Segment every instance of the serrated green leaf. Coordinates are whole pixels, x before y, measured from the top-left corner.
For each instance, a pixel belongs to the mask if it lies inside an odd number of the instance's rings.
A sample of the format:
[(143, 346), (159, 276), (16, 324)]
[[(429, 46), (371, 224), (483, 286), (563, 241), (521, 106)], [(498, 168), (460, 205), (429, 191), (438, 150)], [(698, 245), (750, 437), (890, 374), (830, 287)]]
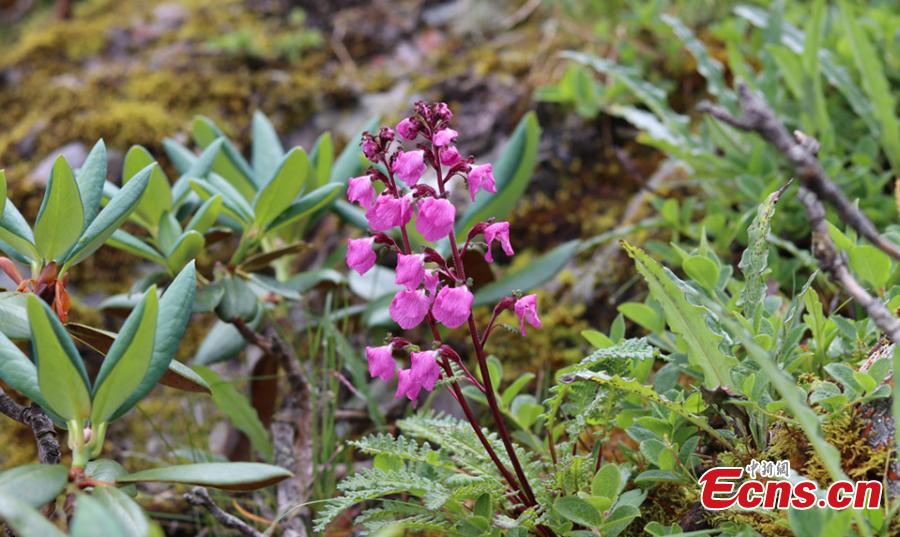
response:
[(212, 398), (217, 408), (225, 414), (236, 428), (244, 433), (250, 439), (252, 447), (266, 460), (272, 460), (272, 446), (268, 432), (262, 423), (255, 408), (251, 405), (247, 397), (238, 391), (233, 384), (225, 381), (215, 371), (203, 366), (194, 366), (194, 370), (206, 381), (212, 391)]
[(106, 356), (96, 379), (92, 401), (91, 421), (96, 424), (107, 422), (140, 385), (148, 369), (153, 352), (154, 340), (159, 310), (158, 298), (155, 286), (151, 286), (141, 301), (128, 317)]
[(91, 407), (90, 384), (82, 360), (70, 338), (56, 316), (47, 305), (34, 295), (29, 295), (27, 306), (29, 320), (32, 330), (31, 342), (37, 367), (37, 378), (40, 392), (52, 411), (62, 417), (67, 421), (87, 419), (90, 415)]
[(301, 148), (294, 148), (283, 158), (271, 177), (257, 194), (253, 203), (256, 227), (263, 229), (286, 210), (300, 193), (309, 176), (310, 170), (310, 164), (306, 152)]
[(244, 462), (235, 462), (231, 463), (203, 463), (169, 466), (140, 471), (119, 478), (118, 483), (157, 482), (197, 485), (236, 491), (254, 490), (270, 486), (293, 476), (293, 474), (283, 468), (267, 464)]
[(61, 259), (81, 234), (84, 228), (84, 208), (74, 174), (61, 154), (55, 161), (47, 187), (35, 224), (35, 246), (43, 259), (49, 261)]
[(771, 227), (771, 219), (774, 213), (775, 206), (783, 191), (779, 189), (768, 196), (765, 202), (758, 207), (756, 215), (748, 228), (748, 246), (744, 251), (738, 266), (745, 278), (745, 282), (736, 305), (741, 306), (746, 318), (753, 320), (763, 304), (767, 291), (767, 283), (765, 278), (769, 271), (768, 266), (768, 259), (769, 249), (767, 240)]

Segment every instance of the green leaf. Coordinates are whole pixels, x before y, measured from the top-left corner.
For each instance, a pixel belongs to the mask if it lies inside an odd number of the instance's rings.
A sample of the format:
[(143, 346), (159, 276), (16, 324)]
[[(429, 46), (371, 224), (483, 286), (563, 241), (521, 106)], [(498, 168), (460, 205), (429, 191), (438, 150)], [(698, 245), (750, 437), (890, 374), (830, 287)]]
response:
[(68, 482), (68, 470), (66, 466), (59, 464), (30, 464), (15, 467), (0, 473), (0, 495), (6, 495), (13, 496), (34, 508), (38, 508), (51, 502), (62, 492)]
[(171, 274), (176, 274), (188, 263), (193, 260), (202, 252), (205, 245), (205, 241), (204, 236), (196, 231), (185, 231), (179, 238), (170, 251), (166, 260), (166, 266)]
[(207, 486), (227, 490), (242, 491), (259, 489), (273, 485), (285, 479), (292, 477), (292, 473), (280, 467), (266, 464), (245, 462), (236, 462), (232, 463), (203, 463), (169, 466), (141, 471), (118, 478), (118, 483), (147, 482), (158, 482)]
[(170, 363), (168, 369), (160, 380), (160, 384), (176, 389), (189, 392), (211, 394), (212, 390), (205, 380), (189, 367), (178, 361), (173, 359)]
[(24, 218), (10, 200), (6, 199), (1, 199), (0, 203), (4, 203), (3, 213), (0, 217), (0, 241), (8, 245), (16, 251), (16, 252), (30, 261), (39, 259), (40, 255), (37, 251), (34, 242), (34, 235)]
[[(221, 142), (221, 153), (217, 150), (214, 154), (214, 159), (211, 164), (211, 170), (223, 177), (246, 199), (252, 199), (261, 179), (254, 176), (253, 170), (233, 144), (215, 124), (210, 119), (203, 116), (197, 116), (192, 126), (192, 133), (195, 141), (199, 146), (208, 148)], [(203, 173), (194, 177), (201, 177), (207, 175)]]
[(88, 419), (91, 410), (90, 384), (82, 361), (71, 339), (56, 316), (47, 305), (34, 295), (29, 295), (27, 307), (32, 333), (31, 341), (37, 368), (37, 377), (40, 390), (51, 410), (68, 421), (75, 419)]
[(525, 291), (535, 288), (557, 276), (562, 269), (576, 253), (580, 244), (580, 240), (573, 240), (560, 245), (534, 260), (525, 267), (510, 274), (504, 276), (478, 290), (475, 295), (475, 305), (493, 304), (505, 296), (509, 296), (513, 290), (520, 290)]
[(115, 517), (110, 514), (103, 503), (91, 496), (83, 493), (76, 496), (76, 504), (75, 513), (71, 523), (70, 532), (71, 537), (95, 537), (99, 535), (124, 536), (129, 535), (126, 530)]
[(6, 201), (8, 193), (7, 188), (7, 183), (6, 179), (5, 170), (0, 169), (0, 201)]
[(44, 197), (35, 224), (35, 244), (43, 259), (50, 261), (60, 259), (80, 236), (85, 224), (84, 209), (77, 184), (72, 171), (65, 159), (60, 155), (55, 161)]
[(221, 193), (216, 195), (206, 200), (196, 211), (186, 227), (185, 231), (196, 231), (204, 235), (216, 222), (222, 210), (223, 200)]
[[(171, 210), (173, 201), (168, 179), (160, 166), (154, 166), (147, 187), (139, 203), (135, 209), (135, 214), (139, 217), (148, 225), (150, 230), (154, 230), (159, 223), (163, 213)], [(131, 147), (125, 156), (122, 179), (125, 184), (145, 168), (155, 163), (155, 158), (142, 146), (136, 145)]]
[(609, 463), (602, 466), (591, 481), (591, 495), (608, 498), (613, 501), (618, 495), (621, 488), (621, 473), (617, 465)]
[(0, 494), (0, 517), (9, 528), (21, 536), (60, 537), (67, 537), (64, 533), (59, 530), (40, 513), (24, 502), (18, 499), (14, 495)]
[(224, 381), (215, 371), (203, 366), (194, 366), (194, 370), (206, 381), (212, 391), (212, 398), (217, 408), (225, 414), (236, 428), (246, 434), (255, 450), (266, 460), (272, 460), (272, 445), (267, 431), (259, 418), (257, 411), (250, 403), (246, 396), (239, 392), (232, 383)]
[[(194, 364), (208, 365), (233, 358), (245, 348), (247, 344), (243, 337), (232, 324), (217, 320), (201, 343), (194, 358)], [(258, 321), (261, 317), (261, 311), (254, 320), (258, 326)], [(247, 324), (253, 328), (253, 322)]]
[(745, 278), (745, 283), (737, 302), (737, 306), (742, 306), (745, 317), (752, 320), (756, 318), (756, 314), (761, 308), (767, 292), (766, 276), (769, 271), (768, 266), (768, 259), (769, 249), (767, 239), (771, 226), (771, 219), (774, 213), (776, 204), (783, 192), (783, 188), (769, 195), (764, 203), (758, 207), (757, 213), (748, 229), (748, 246), (743, 252), (738, 266)]
[(502, 219), (514, 209), (529, 184), (536, 164), (537, 152), (540, 140), (540, 130), (535, 113), (530, 111), (520, 121), (493, 169), (496, 185), (497, 193), (493, 195), (481, 194), (468, 208), (455, 227), (457, 233), (464, 236), (464, 232), (474, 224), (492, 217)]
[(715, 290), (719, 277), (719, 269), (715, 262), (705, 256), (699, 255), (693, 255), (684, 259), (682, 266), (686, 274), (694, 281), (698, 283), (704, 288), (711, 291)]
[(153, 354), (147, 371), (138, 387), (110, 420), (116, 419), (126, 412), (150, 392), (168, 370), (185, 331), (192, 312), (196, 285), (196, 274), (195, 265), (191, 261), (175, 278), (159, 301), (159, 314), (153, 346)]
[(267, 231), (273, 231), (312, 214), (319, 209), (335, 200), (344, 189), (344, 185), (331, 183), (321, 187), (306, 194), (278, 215), (267, 227)]
[(122, 224), (127, 218), (137, 205), (147, 187), (154, 164), (142, 170), (110, 199), (109, 203), (102, 209), (96, 218), (88, 226), (76, 243), (66, 255), (61, 273), (65, 273), (67, 269), (83, 260), (101, 247)]
[(121, 229), (117, 229), (108, 239), (107, 244), (112, 247), (151, 261), (162, 266), (166, 264), (165, 258), (161, 256), (159, 252), (139, 238), (132, 235)]
[(106, 356), (96, 379), (93, 395), (91, 421), (96, 424), (107, 422), (116, 411), (133, 393), (141, 383), (147, 371), (153, 352), (154, 339), (158, 317), (159, 305), (155, 286), (150, 286), (141, 301), (128, 317)]
[(665, 327), (665, 320), (661, 318), (653, 308), (645, 304), (636, 302), (627, 302), (617, 306), (617, 310), (628, 319), (651, 332), (655, 334), (659, 334), (663, 332)]
[(41, 393), (38, 381), (37, 369), (32, 361), (21, 352), (4, 334), (0, 331), (0, 379), (17, 392), (37, 403), (46, 410), (52, 412)]
[(260, 111), (256, 111), (253, 116), (251, 129), (252, 133), (252, 164), (254, 174), (258, 181), (269, 176), (283, 158), (285, 153), (278, 135), (267, 116)]
[(565, 496), (557, 499), (553, 505), (555, 510), (559, 515), (576, 524), (591, 528), (595, 528), (600, 527), (603, 523), (603, 517), (590, 503), (575, 496)]
[(332, 139), (329, 132), (324, 132), (316, 141), (311, 150), (309, 155), (311, 164), (315, 172), (315, 187), (317, 188), (326, 184), (329, 180), (334, 160), (334, 151)]
[(151, 524), (147, 515), (141, 507), (123, 491), (115, 487), (105, 486), (94, 488), (91, 498), (99, 502), (108, 517), (112, 519), (125, 532), (117, 535), (123, 537), (150, 537)]
[(255, 224), (262, 229), (284, 212), (301, 192), (310, 172), (310, 164), (306, 152), (301, 148), (294, 148), (284, 157), (278, 167), (262, 189), (257, 194), (253, 203), (255, 218)]
[(725, 84), (722, 65), (710, 55), (705, 45), (695, 36), (691, 30), (675, 17), (665, 13), (661, 15), (662, 21), (671, 28), (697, 62), (697, 70), (706, 80), (706, 88), (709, 93), (727, 102), (729, 96), (733, 96)]
[(214, 185), (209, 181), (197, 179), (191, 179), (190, 184), (191, 188), (202, 200), (207, 201), (211, 200), (215, 196), (222, 196), (222, 210), (223, 214), (235, 220), (243, 226), (247, 226), (252, 219), (252, 208), (237, 191), (226, 182), (222, 181), (225, 184)]
[(16, 292), (0, 292), (0, 333), (5, 334), (9, 338), (15, 340), (22, 340), (30, 338), (31, 331), (29, 326), (26, 305), (27, 294)]
[(651, 294), (662, 306), (665, 313), (666, 321), (673, 331), (685, 340), (689, 362), (700, 367), (704, 375), (704, 385), (709, 389), (731, 385), (731, 369), (736, 363), (735, 358), (722, 353), (718, 346), (723, 337), (716, 334), (707, 326), (705, 319), (707, 312), (704, 308), (690, 304), (686, 299), (684, 288), (676, 283), (677, 278), (663, 269), (663, 267), (640, 249), (623, 242), (625, 250), (634, 261), (637, 269), (647, 283)]
[(100, 139), (94, 146), (76, 174), (76, 180), (83, 204), (84, 222), (88, 224), (93, 221), (99, 211), (103, 195), (103, 190), (107, 175), (107, 153), (104, 141)]
[(231, 275), (229, 274), (220, 279), (220, 284), (225, 292), (215, 311), (221, 320), (230, 322), (236, 319), (250, 320), (254, 317), (259, 309), (259, 305), (256, 296), (245, 280), (241, 276)]
[(599, 349), (607, 348), (613, 345), (614, 343), (608, 336), (597, 330), (583, 330), (580, 334), (593, 346)]
[(869, 245), (860, 245), (852, 247), (849, 251), (849, 266), (862, 280), (870, 285), (874, 289), (879, 290), (883, 288), (890, 277), (891, 261), (889, 256), (876, 247)]

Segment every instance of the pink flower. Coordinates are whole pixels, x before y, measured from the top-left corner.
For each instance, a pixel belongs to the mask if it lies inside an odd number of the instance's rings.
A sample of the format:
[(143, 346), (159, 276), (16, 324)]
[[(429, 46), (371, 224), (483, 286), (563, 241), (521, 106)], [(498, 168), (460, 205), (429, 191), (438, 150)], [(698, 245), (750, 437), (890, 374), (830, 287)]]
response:
[(435, 133), (432, 142), (434, 146), (439, 147), (443, 147), (448, 145), (452, 143), (458, 136), (458, 132), (449, 128), (445, 128)]
[(356, 271), (361, 275), (365, 274), (369, 270), (375, 265), (376, 255), (373, 249), (374, 237), (366, 237), (368, 238), (352, 239), (348, 239), (348, 248), (346, 260), (348, 267)]
[(424, 161), (424, 150), (415, 150), (413, 151), (400, 151), (393, 163), (392, 170), (404, 183), (411, 187), (415, 185), (424, 173), (426, 168)]
[(395, 282), (399, 285), (405, 285), (407, 290), (415, 290), (425, 277), (424, 260), (424, 254), (410, 254), (412, 255), (399, 254), (396, 270), (396, 277)]
[(452, 231), (455, 218), (455, 208), (448, 200), (441, 198), (426, 198), (420, 205), (416, 224), (416, 228), (424, 237), (427, 241), (436, 241), (445, 237)]
[(411, 141), (415, 139), (418, 133), (418, 129), (416, 123), (409, 117), (405, 118), (396, 125), (396, 131), (405, 139)]
[(376, 194), (375, 190), (372, 184), (372, 178), (370, 174), (349, 179), (349, 183), (347, 193), (348, 200), (352, 203), (359, 203), (364, 209), (369, 209), (373, 206)]
[(419, 382), (425, 390), (432, 391), (441, 374), (441, 369), (436, 360), (436, 351), (426, 351), (422, 352), (411, 352), (411, 376)]
[(439, 276), (437, 271), (431, 270), (425, 270), (424, 279), (424, 286), (431, 296), (434, 297), (439, 283)]
[(440, 153), (440, 159), (441, 163), (445, 166), (452, 166), (456, 164), (461, 161), (461, 156), (459, 152), (455, 146), (450, 145), (442, 150)]
[(517, 300), (514, 306), (515, 313), (519, 317), (521, 334), (524, 336), (526, 335), (526, 322), (536, 328), (541, 328), (541, 322), (537, 313), (537, 297), (534, 293), (523, 297)]
[(395, 296), (390, 305), (389, 312), (392, 319), (403, 329), (411, 329), (418, 325), (423, 321), (429, 310), (430, 302), (429, 298), (425, 295), (424, 291), (402, 290)]
[(370, 376), (377, 377), (386, 382), (392, 379), (396, 370), (396, 363), (392, 356), (392, 344), (376, 347), (365, 347), (366, 354)]
[(372, 162), (376, 161), (379, 155), (379, 149), (378, 145), (373, 138), (368, 137), (363, 140), (362, 145), (362, 150), (365, 156)]
[(473, 166), (468, 175), (468, 181), (471, 198), (473, 202), (477, 193), (480, 188), (491, 193), (496, 193), (496, 186), (495, 179), (492, 172), (492, 164), (488, 164)]
[(491, 247), (494, 240), (499, 240), (504, 253), (508, 256), (515, 255), (510, 242), (509, 233), (510, 223), (504, 221), (489, 225), (485, 228), (483, 233), (487, 244), (487, 249), (485, 259), (489, 263), (493, 262)]
[(416, 379), (412, 374), (410, 369), (403, 369), (399, 371), (398, 378), (398, 386), (395, 394), (395, 398), (407, 397), (410, 401), (415, 401), (419, 394), (422, 387), (421, 382)]
[(366, 213), (366, 217), (369, 224), (370, 228), (376, 231), (386, 231), (396, 226), (405, 225), (408, 223), (412, 215), (411, 204), (412, 206), (412, 196), (409, 194), (400, 198), (396, 198), (388, 193), (383, 193), (376, 198), (373, 205)]
[(457, 287), (443, 287), (437, 296), (434, 303), (433, 312), (434, 318), (449, 328), (455, 328), (461, 326), (470, 316), (474, 297), (465, 285)]
[(439, 118), (445, 122), (449, 123), (452, 119), (453, 115), (448, 105), (443, 102), (439, 102), (434, 105), (434, 114)]

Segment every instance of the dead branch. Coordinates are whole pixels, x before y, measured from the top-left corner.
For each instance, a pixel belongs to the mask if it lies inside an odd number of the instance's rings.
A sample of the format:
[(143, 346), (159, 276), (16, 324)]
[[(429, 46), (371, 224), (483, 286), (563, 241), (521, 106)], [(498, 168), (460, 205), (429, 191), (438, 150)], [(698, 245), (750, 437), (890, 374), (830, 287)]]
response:
[(0, 389), (0, 412), (14, 420), (30, 427), (34, 435), (37, 448), (39, 461), (43, 464), (58, 464), (60, 460), (60, 449), (54, 425), (50, 419), (39, 406), (32, 404), (26, 407), (18, 403)]
[(896, 259), (900, 261), (900, 247), (883, 238), (874, 225), (862, 211), (851, 202), (828, 176), (815, 155), (815, 149), (803, 140), (791, 135), (764, 100), (745, 85), (740, 83), (738, 90), (742, 113), (741, 117), (734, 117), (725, 108), (706, 102), (699, 104), (698, 110), (708, 113), (723, 122), (741, 130), (756, 132), (784, 156), (789, 161), (802, 184), (819, 198), (831, 204), (838, 213), (841, 219), (874, 245)]
[(222, 525), (227, 528), (235, 530), (242, 535), (249, 537), (264, 537), (264, 534), (258, 531), (239, 518), (228, 513), (218, 506), (210, 496), (207, 490), (202, 487), (195, 487), (189, 492), (184, 494), (184, 498), (192, 505), (205, 508)]

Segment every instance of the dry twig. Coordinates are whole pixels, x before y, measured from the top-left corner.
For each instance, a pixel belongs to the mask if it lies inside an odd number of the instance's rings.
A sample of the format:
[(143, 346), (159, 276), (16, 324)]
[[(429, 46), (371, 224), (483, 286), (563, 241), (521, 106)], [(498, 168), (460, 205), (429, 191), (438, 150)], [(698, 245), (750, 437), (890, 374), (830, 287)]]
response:
[(50, 419), (39, 406), (32, 404), (26, 407), (18, 403), (0, 388), (0, 412), (12, 419), (30, 427), (33, 431), (38, 452), (39, 461), (44, 464), (58, 464), (60, 460), (60, 449), (54, 425)]
[(258, 531), (239, 518), (228, 513), (218, 506), (210, 496), (207, 490), (202, 487), (195, 487), (189, 493), (185, 493), (184, 499), (194, 506), (206, 508), (214, 518), (225, 527), (230, 529), (234, 529), (242, 535), (249, 537), (264, 537), (264, 534)]

